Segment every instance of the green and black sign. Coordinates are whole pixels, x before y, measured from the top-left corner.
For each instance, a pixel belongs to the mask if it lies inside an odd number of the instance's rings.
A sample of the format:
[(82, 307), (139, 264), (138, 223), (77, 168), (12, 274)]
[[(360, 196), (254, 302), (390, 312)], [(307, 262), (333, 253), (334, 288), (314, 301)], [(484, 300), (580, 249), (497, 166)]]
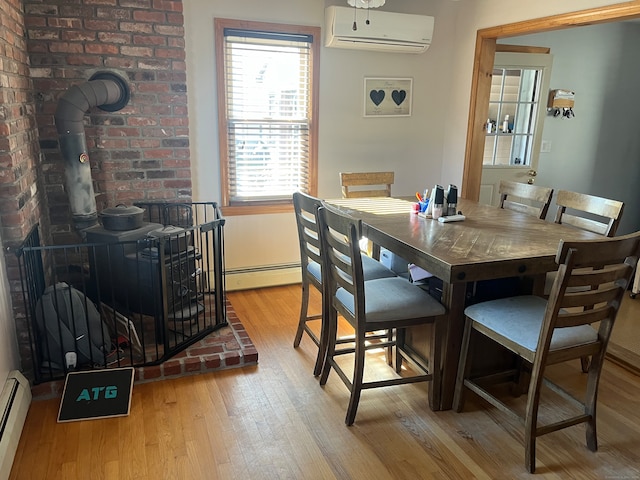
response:
[(74, 421), (78, 420), (104, 418), (114, 416), (124, 416), (129, 414), (130, 403), (134, 377), (134, 369), (130, 367), (80, 372), (72, 372), (67, 375), (58, 417), (58, 422)]

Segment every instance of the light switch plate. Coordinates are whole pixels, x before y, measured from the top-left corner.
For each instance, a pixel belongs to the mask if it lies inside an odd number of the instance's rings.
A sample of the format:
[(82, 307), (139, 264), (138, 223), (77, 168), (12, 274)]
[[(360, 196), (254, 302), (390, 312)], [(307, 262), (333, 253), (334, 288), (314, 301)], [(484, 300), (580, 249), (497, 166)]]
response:
[(551, 141), (546, 140), (542, 140), (541, 145), (541, 153), (547, 153), (551, 152)]

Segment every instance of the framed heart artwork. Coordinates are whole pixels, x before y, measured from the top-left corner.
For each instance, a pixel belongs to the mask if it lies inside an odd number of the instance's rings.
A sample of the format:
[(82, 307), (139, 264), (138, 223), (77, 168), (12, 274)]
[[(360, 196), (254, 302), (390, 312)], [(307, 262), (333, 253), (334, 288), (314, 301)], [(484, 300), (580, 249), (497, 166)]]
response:
[(380, 78), (364, 77), (364, 117), (373, 117), (411, 116), (412, 98), (412, 78)]

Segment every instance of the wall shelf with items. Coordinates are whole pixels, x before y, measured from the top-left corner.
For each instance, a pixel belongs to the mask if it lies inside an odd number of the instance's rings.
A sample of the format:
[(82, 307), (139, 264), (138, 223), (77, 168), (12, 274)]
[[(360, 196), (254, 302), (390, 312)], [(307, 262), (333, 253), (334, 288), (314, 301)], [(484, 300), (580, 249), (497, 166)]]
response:
[(555, 117), (562, 115), (562, 118), (571, 118), (575, 116), (573, 110), (575, 99), (575, 94), (573, 91), (561, 89), (553, 89), (555, 90), (550, 90), (547, 105), (547, 111)]
[(547, 108), (573, 108), (575, 101), (575, 93), (572, 91), (560, 89), (556, 89), (554, 90), (550, 90), (549, 95)]

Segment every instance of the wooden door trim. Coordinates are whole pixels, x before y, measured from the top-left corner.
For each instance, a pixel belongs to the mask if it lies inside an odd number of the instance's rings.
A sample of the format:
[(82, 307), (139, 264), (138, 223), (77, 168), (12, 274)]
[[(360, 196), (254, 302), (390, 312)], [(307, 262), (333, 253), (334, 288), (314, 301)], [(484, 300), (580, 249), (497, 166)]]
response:
[(477, 32), (472, 79), (464, 165), (461, 193), (461, 197), (473, 200), (479, 200), (485, 135), (484, 128), (489, 99), (494, 58), (497, 47), (496, 39), (527, 34), (543, 32), (629, 19), (640, 17), (640, 2), (635, 1), (529, 20), (482, 29)]
[(551, 49), (548, 47), (528, 46), (516, 45), (500, 44), (496, 44), (496, 53), (514, 53), (537, 54), (549, 54)]

